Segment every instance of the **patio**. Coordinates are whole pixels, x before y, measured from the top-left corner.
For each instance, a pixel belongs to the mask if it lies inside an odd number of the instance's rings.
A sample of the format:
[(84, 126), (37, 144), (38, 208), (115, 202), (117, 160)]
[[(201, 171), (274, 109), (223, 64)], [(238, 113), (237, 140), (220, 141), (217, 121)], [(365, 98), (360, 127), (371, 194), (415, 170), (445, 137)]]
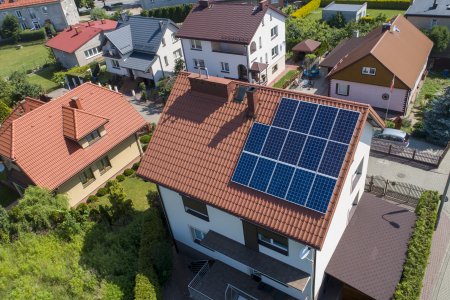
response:
[[(298, 78), (298, 86), (294, 83), (289, 89), (298, 91), (309, 94), (313, 94), (325, 96), (328, 96), (329, 83), (326, 77), (327, 73), (324, 68), (320, 68), (319, 71), (318, 76), (312, 79), (304, 79)], [(300, 77), (303, 75), (301, 73)]]

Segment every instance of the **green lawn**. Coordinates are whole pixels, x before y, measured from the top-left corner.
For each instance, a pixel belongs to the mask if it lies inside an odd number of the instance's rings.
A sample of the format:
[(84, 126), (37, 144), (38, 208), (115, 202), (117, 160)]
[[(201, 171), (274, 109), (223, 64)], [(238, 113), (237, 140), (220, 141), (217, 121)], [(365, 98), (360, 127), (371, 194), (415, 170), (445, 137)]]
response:
[(13, 191), (1, 184), (0, 185), (0, 206), (5, 207), (17, 200), (19, 196)]
[[(404, 14), (405, 11), (401, 10), (386, 10), (372, 9), (368, 9), (367, 12), (368, 16), (372, 17), (376, 17), (380, 14), (384, 14), (389, 18), (395, 16), (399, 14)], [(318, 8), (305, 18), (316, 20), (320, 20), (322, 17), (322, 8)]]
[(417, 97), (415, 104), (416, 107), (423, 107), (427, 104), (428, 100), (432, 99), (433, 97), (442, 93), (447, 86), (450, 86), (450, 78), (445, 78), (439, 75), (430, 72), (430, 73), (425, 80), (422, 86), (419, 94)]
[(6, 76), (14, 71), (25, 71), (37, 68), (42, 65), (49, 61), (49, 50), (44, 45), (44, 40), (42, 44), (32, 45), (23, 44), (23, 49), (17, 49), (9, 45), (0, 47), (0, 76)]
[(56, 65), (52, 65), (48, 67), (28, 76), (29, 83), (33, 83), (41, 85), (46, 93), (48, 93), (60, 87), (60, 85), (52, 81), (53, 74), (61, 69)]

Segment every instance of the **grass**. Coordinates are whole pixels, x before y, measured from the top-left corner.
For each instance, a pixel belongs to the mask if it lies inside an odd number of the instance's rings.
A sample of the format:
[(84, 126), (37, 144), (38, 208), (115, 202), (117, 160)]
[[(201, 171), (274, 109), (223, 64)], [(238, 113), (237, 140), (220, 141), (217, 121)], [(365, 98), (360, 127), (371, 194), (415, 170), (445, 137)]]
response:
[(23, 49), (16, 49), (15, 47), (11, 47), (11, 45), (5, 46), (0, 47), (0, 76), (5, 76), (9, 75), (12, 71), (25, 71), (37, 68), (49, 61), (49, 51), (43, 43), (41, 44), (23, 44)]
[(278, 88), (285, 88), (299, 75), (299, 71), (295, 70), (289, 70), (282, 78), (273, 85), (273, 87)]
[(424, 108), (427, 104), (429, 100), (433, 98), (434, 96), (442, 94), (445, 88), (450, 85), (450, 78), (445, 78), (440, 75), (436, 74), (430, 72), (424, 82), (422, 86), (419, 94), (416, 100), (416, 107), (420, 107)]
[(52, 81), (53, 74), (61, 69), (55, 64), (52, 65), (35, 73), (28, 76), (28, 82), (33, 83), (41, 85), (46, 93), (48, 93), (60, 87), (60, 85)]
[(18, 199), (19, 196), (13, 191), (5, 186), (1, 184), (0, 185), (0, 206), (5, 207), (6, 207)]
[[(367, 15), (371, 17), (375, 17), (379, 15), (380, 14), (384, 14), (389, 18), (396, 16), (399, 14), (404, 14), (405, 11), (401, 10), (390, 10), (372, 9), (368, 9), (367, 11)], [(316, 20), (320, 20), (322, 17), (322, 8), (319, 8), (306, 17), (308, 19)]]

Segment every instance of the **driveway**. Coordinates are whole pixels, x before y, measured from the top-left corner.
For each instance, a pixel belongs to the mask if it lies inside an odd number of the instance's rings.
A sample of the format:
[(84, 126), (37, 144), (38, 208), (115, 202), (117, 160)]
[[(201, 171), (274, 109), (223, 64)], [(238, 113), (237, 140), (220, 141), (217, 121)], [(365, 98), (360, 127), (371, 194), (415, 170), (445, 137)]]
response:
[(130, 96), (126, 96), (129, 102), (140, 114), (147, 122), (157, 124), (158, 122), (164, 106), (163, 103), (159, 102), (158, 103), (150, 101), (144, 101), (136, 100), (134, 97)]

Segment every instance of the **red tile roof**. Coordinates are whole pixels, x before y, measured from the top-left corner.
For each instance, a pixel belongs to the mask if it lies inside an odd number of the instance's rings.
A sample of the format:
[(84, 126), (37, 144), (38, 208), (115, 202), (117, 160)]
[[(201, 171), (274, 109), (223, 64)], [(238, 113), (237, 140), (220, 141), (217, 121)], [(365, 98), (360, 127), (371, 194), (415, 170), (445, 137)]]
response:
[[(112, 149), (144, 126), (146, 122), (121, 94), (90, 83), (86, 83), (14, 120), (0, 134), (0, 155), (13, 159), (18, 165), (36, 185), (52, 189), (56, 188)], [(105, 125), (106, 134), (95, 143), (84, 149), (76, 142), (64, 137), (63, 114), (63, 107), (69, 106), (71, 97), (78, 97), (84, 111), (89, 114), (100, 115), (110, 120)], [(76, 126), (83, 132), (88, 128), (92, 128), (92, 123), (82, 124), (86, 119), (84, 114), (77, 122), (82, 122)]]
[(70, 26), (51, 39), (46, 43), (46, 46), (69, 53), (72, 53), (88, 42), (103, 31), (108, 31), (113, 30), (117, 27), (117, 22), (112, 20), (99, 20), (97, 21), (91, 21)]
[(36, 5), (40, 5), (53, 3), (60, 2), (60, 0), (18, 0), (14, 1), (6, 0), (4, 2), (0, 4), (0, 10), (13, 8), (31, 6)]
[(63, 121), (63, 130), (64, 136), (72, 139), (78, 141), (84, 137), (108, 122), (109, 120), (106, 118), (89, 113), (83, 110), (65, 106), (62, 107)]
[(194, 7), (186, 18), (177, 34), (178, 37), (212, 41), (221, 41), (242, 44), (249, 44), (251, 40), (258, 28), (267, 10), (270, 9), (284, 16), (284, 13), (266, 3), (260, 7), (249, 4), (210, 3), (209, 7), (202, 7), (198, 5)]
[[(339, 198), (340, 193), (365, 123), (370, 118), (382, 126), (382, 121), (369, 105), (359, 103), (255, 85), (258, 89), (259, 99), (259, 106), (256, 120), (247, 118), (247, 101), (238, 103), (231, 100), (237, 85), (252, 85), (245, 83), (212, 77), (208, 80), (199, 80), (197, 74), (182, 73), (177, 79), (151, 141), (138, 171), (139, 175), (151, 181), (194, 198), (244, 219), (320, 249), (324, 241), (325, 236)], [(232, 183), (230, 180), (250, 129), (254, 121), (270, 124), (278, 104), (282, 97), (286, 97), (349, 109), (361, 112), (360, 118), (335, 190), (326, 214), (324, 215), (263, 193)], [(205, 92), (198, 92), (190, 87), (199, 88)], [(228, 89), (231, 95), (226, 95)]]

